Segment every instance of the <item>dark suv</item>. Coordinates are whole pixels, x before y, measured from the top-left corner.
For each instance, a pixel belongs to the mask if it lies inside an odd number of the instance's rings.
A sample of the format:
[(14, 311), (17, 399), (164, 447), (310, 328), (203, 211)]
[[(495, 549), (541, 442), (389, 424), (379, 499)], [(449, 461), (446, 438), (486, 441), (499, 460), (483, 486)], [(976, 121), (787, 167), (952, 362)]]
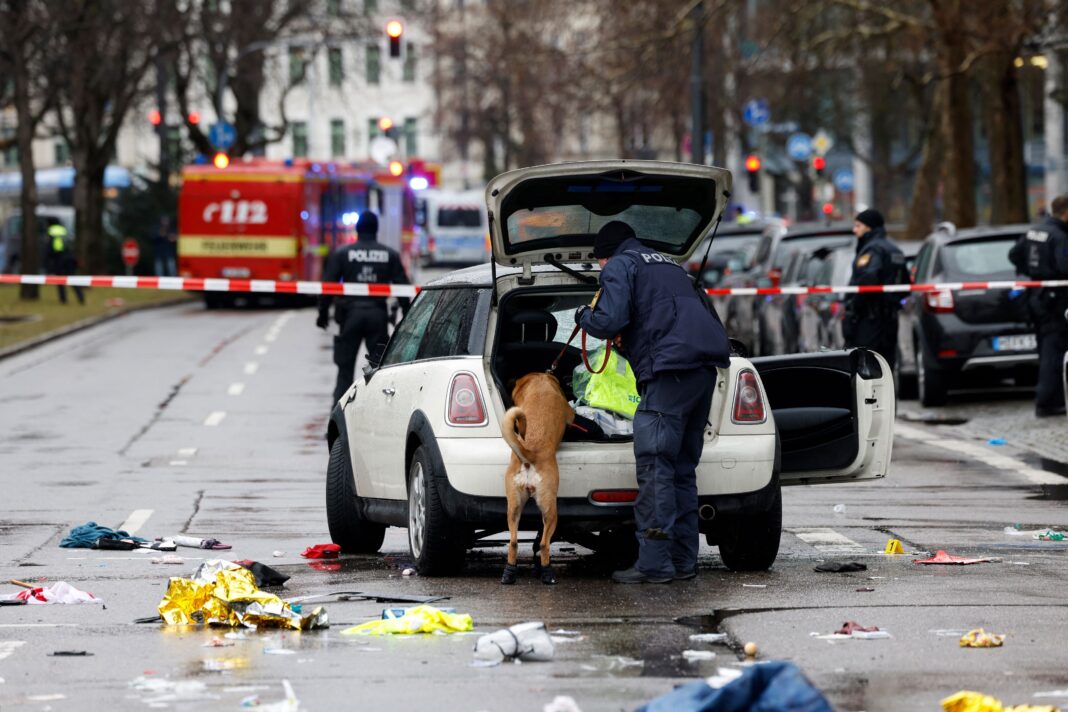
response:
[[(904, 357), (900, 367), (902, 377), (915, 374), (919, 399), (924, 406), (943, 405), (949, 388), (971, 385), (980, 387), (993, 385), (1005, 377), (1012, 376), (1018, 385), (1033, 383), (1038, 358), (1034, 330), (1027, 322), (1024, 290), (964, 289), (911, 294), (906, 301), (904, 316), (912, 342), (899, 350)], [(1008, 251), (1029, 226), (1025, 225), (994, 226), (956, 230), (950, 223), (943, 223), (935, 232), (927, 237), (916, 259), (913, 277), (914, 283), (939, 283), (1014, 280), (1017, 274), (1008, 257)]]

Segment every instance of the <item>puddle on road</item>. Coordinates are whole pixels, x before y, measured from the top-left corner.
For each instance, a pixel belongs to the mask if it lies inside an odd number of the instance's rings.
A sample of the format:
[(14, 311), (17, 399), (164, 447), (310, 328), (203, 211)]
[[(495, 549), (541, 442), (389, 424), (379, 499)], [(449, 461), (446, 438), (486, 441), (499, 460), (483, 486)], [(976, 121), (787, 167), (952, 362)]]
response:
[(1063, 502), (1068, 501), (1068, 483), (1061, 485), (1043, 485), (1039, 487), (1037, 492), (1028, 497), (1028, 499), (1035, 500)]

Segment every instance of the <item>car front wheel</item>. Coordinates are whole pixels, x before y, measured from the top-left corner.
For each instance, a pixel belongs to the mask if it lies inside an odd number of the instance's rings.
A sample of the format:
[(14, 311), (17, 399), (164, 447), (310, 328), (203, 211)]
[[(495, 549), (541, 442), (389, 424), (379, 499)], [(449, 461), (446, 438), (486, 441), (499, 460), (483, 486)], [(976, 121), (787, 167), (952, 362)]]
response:
[(343, 551), (350, 553), (375, 553), (382, 547), (386, 526), (362, 518), (356, 505), (356, 493), (351, 470), (348, 465), (347, 456), (342, 440), (339, 436), (331, 447), (327, 472), (326, 495), (326, 507), (329, 531), (333, 542), (341, 546)]
[(725, 516), (720, 524), (719, 539), (719, 552), (724, 563), (731, 571), (760, 571), (769, 569), (775, 561), (780, 543), (782, 524), (782, 509), (781, 488), (776, 487), (773, 503), (767, 511), (754, 513), (746, 512)]
[(459, 573), (463, 569), (466, 552), (466, 537), (463, 531), (450, 520), (444, 509), (436, 484), (437, 479), (426, 450), (421, 446), (414, 451), (409, 471), (409, 519), (408, 530), (410, 550), (415, 566), (419, 573), (426, 576), (445, 576)]

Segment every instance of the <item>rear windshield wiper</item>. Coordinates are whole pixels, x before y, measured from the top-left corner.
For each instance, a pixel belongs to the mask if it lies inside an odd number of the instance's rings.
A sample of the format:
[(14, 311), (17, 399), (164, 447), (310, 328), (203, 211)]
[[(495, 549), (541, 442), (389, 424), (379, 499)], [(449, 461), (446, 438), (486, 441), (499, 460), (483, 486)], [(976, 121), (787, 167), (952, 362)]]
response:
[(553, 253), (547, 253), (544, 258), (545, 262), (574, 277), (585, 284), (598, 285), (598, 279), (594, 276), (582, 273), (558, 261)]

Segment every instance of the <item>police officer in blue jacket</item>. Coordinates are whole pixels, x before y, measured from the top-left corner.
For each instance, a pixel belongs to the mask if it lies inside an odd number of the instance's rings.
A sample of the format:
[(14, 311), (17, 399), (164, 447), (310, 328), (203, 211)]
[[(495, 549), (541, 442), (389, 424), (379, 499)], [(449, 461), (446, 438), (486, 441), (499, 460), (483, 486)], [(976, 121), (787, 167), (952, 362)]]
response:
[[(346, 296), (337, 298), (334, 317), (341, 328), (339, 335), (334, 337), (334, 361), (339, 370), (333, 396), (335, 403), (353, 383), (356, 360), (361, 343), (365, 344), (369, 358), (388, 337), (389, 316), (386, 297), (371, 297)], [(338, 248), (328, 257), (322, 278), (322, 282), (410, 284), (397, 251), (377, 241), (379, 221), (376, 213), (368, 211), (361, 214), (357, 223), (357, 241)], [(318, 328), (326, 329), (329, 324), (329, 308), (335, 297), (323, 294), (319, 299)], [(410, 299), (402, 298), (398, 300), (403, 311), (407, 312)]]
[(639, 559), (631, 568), (613, 573), (613, 580), (622, 583), (666, 583), (695, 577), (699, 543), (696, 468), (702, 454), (705, 430), (717, 377), (716, 367), (728, 367), (730, 350), (725, 329), (708, 310), (682, 266), (640, 243), (630, 225), (612, 220), (597, 234), (593, 251), (601, 266), (601, 294), (594, 308), (581, 307), (576, 314), (576, 323), (598, 339), (616, 338), (635, 373), (641, 402), (634, 417), (634, 447), (639, 491), (634, 510), (639, 544)]

